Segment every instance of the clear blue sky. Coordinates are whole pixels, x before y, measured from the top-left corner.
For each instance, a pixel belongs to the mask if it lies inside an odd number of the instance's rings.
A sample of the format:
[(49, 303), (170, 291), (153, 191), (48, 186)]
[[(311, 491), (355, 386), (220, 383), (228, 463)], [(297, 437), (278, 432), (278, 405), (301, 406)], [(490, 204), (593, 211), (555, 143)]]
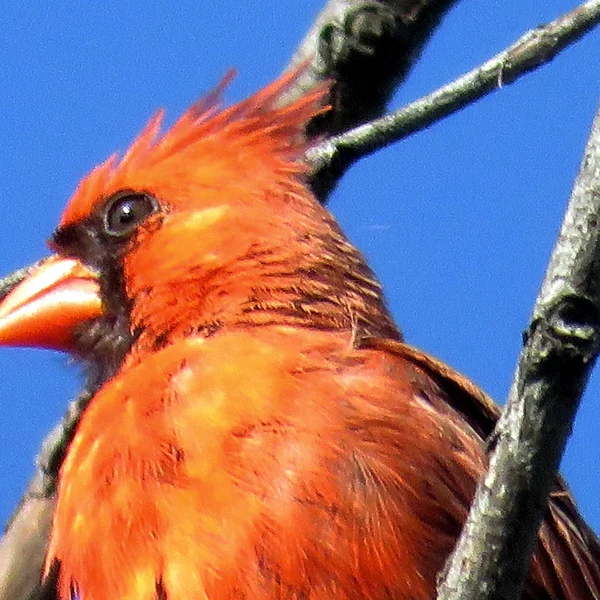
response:
[[(582, 153), (599, 97), (600, 34), (596, 32), (540, 71), (438, 125), (362, 162), (346, 176), (329, 205), (352, 241), (362, 249), (384, 282), (392, 309), (410, 341), (464, 372), (501, 402), (506, 397), (520, 342)], [(225, 96), (233, 103), (263, 86), (279, 73), (322, 4), (319, 0), (288, 2), (261, 0), (203, 2), (199, 0), (159, 1), (52, 2), (4, 0), (0, 13), (0, 217), (3, 233), (0, 271), (3, 275), (46, 254), (46, 240), (80, 177), (115, 150), (125, 148), (157, 107), (166, 107), (170, 122), (233, 66), (240, 72)], [(0, 474), (0, 521), (5, 522), (31, 474), (34, 457), (46, 432), (58, 421), (80, 384), (77, 367), (61, 354), (34, 350), (0, 349)], [(528, 29), (556, 17), (576, 5), (576, 0), (517, 1), (465, 0), (448, 17), (395, 102), (397, 106), (430, 91), (495, 54)], [(589, 520), (600, 531), (600, 507), (596, 501), (600, 480), (600, 377), (593, 377), (562, 468)]]

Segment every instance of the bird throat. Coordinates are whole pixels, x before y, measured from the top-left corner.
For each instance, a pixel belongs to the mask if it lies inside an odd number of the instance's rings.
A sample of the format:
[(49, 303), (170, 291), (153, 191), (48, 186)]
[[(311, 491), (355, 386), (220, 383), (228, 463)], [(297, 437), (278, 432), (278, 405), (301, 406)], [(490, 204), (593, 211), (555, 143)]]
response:
[(223, 257), (217, 268), (207, 271), (200, 251), (197, 256), (197, 263), (178, 270), (177, 266), (153, 264), (152, 285), (140, 274), (149, 270), (139, 268), (139, 263), (112, 265), (101, 287), (107, 310), (104, 317), (82, 328), (78, 336), (80, 355), (89, 365), (88, 391), (94, 393), (124, 365), (138, 362), (138, 357), (159, 351), (180, 339), (191, 337), (212, 337), (225, 329), (283, 326), (309, 328), (324, 331), (348, 331), (355, 340), (373, 337), (401, 340), (401, 335), (386, 307), (381, 286), (358, 250), (346, 239), (331, 216), (319, 206), (314, 232), (299, 231), (279, 244), (255, 242), (240, 245), (241, 250), (227, 260)]

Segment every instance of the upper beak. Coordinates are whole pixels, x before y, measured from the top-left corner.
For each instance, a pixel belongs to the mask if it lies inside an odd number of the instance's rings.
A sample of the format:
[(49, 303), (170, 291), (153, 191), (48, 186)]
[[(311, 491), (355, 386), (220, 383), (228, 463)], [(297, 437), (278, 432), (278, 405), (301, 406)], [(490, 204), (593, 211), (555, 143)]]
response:
[(0, 301), (0, 346), (25, 346), (49, 348), (67, 351), (74, 349), (73, 331), (82, 322), (102, 316), (103, 312), (98, 276), (79, 261), (55, 255), (50, 257), (26, 271), (25, 277), (16, 273), (14, 279), (18, 282)]

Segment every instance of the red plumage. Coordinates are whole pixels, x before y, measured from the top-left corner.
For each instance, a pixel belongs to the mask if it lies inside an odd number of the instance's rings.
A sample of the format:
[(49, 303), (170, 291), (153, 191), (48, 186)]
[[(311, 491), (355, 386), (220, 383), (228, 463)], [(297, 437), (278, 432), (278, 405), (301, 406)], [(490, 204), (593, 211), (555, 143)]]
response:
[[(385, 306), (380, 287), (364, 260), (306, 186), (304, 126), (321, 109), (325, 90), (316, 90), (285, 107), (277, 104), (295, 74), (289, 74), (246, 101), (218, 112), (218, 92), (193, 107), (162, 137), (159, 133), (161, 113), (154, 117), (121, 160), (114, 156), (83, 180), (68, 205), (51, 244), (55, 253), (0, 304), (0, 343), (38, 344), (68, 349), (89, 364), (92, 399), (81, 420), (62, 467), (46, 568), (59, 565), (59, 596), (65, 600), (75, 591), (82, 600), (219, 599), (432, 599), (437, 575), (461, 530), (478, 479), (486, 465), (484, 441), (497, 417), (497, 408), (476, 386), (434, 359), (404, 344)], [(580, 518), (561, 482), (556, 482), (525, 592), (528, 598), (600, 598), (599, 548), (597, 540)]]

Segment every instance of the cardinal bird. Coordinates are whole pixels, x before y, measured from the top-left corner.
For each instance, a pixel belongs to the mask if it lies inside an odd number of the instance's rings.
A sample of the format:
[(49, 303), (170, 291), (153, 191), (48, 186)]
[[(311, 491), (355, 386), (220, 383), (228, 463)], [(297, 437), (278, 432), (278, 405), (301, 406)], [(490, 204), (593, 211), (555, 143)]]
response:
[[(58, 571), (57, 596), (62, 600), (334, 600), (434, 599), (437, 576), (461, 531), (478, 479), (486, 468), (485, 440), (498, 417), (498, 409), (479, 388), (437, 360), (406, 344), (385, 305), (381, 287), (360, 253), (348, 242), (330, 214), (316, 201), (307, 183), (305, 126), (322, 109), (326, 90), (317, 89), (283, 107), (279, 101), (296, 77), (292, 72), (240, 104), (220, 110), (220, 90), (193, 106), (168, 132), (160, 134), (162, 114), (155, 116), (121, 159), (115, 155), (84, 178), (71, 199), (49, 244), (54, 254), (32, 270), (0, 303), (0, 344), (50, 347), (70, 352), (88, 365), (88, 389), (92, 394), (62, 464), (45, 570)], [(529, 599), (588, 599), (600, 597), (600, 544), (579, 515), (564, 484), (557, 479), (541, 529), (524, 594)]]

